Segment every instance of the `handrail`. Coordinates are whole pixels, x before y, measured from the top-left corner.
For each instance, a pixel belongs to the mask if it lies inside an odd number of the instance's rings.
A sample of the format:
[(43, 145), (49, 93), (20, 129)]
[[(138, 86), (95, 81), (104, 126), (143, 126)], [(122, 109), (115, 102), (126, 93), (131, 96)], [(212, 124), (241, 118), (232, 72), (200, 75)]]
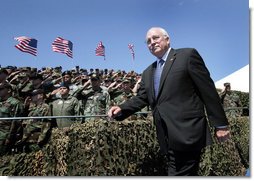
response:
[(224, 111), (232, 110), (243, 109), (249, 109), (249, 107), (227, 107), (229, 108), (225, 108)]
[[(2, 120), (17, 120), (32, 119), (45, 119), (60, 118), (83, 118), (98, 117), (108, 117), (108, 115), (107, 114), (104, 114), (100, 115), (82, 115), (66, 116), (40, 116), (36, 117), (38, 116), (34, 117), (4, 117), (0, 118), (0, 122)], [(152, 112), (137, 112), (134, 114), (147, 114)]]
[[(32, 117), (5, 117), (0, 118), (0, 122), (2, 120), (16, 120), (33, 119), (44, 119), (61, 118), (82, 118), (99, 117), (108, 117), (108, 115), (107, 114), (104, 114), (100, 115), (82, 115), (66, 116), (48, 116)], [(245, 109), (249, 109), (249, 107), (229, 107), (224, 109), (225, 112), (230, 110)], [(150, 111), (146, 112), (137, 112), (134, 114), (148, 114), (152, 112)]]

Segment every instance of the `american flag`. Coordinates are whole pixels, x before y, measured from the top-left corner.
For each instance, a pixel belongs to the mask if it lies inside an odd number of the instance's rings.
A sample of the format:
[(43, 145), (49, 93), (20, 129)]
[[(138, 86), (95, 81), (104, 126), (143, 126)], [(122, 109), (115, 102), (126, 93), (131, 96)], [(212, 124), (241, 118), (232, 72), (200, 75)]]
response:
[(133, 44), (128, 44), (128, 48), (130, 49), (132, 55), (133, 61), (135, 59), (134, 46)]
[(64, 38), (58, 37), (57, 37), (52, 44), (52, 48), (54, 52), (56, 52), (63, 53), (72, 58), (73, 57), (73, 53), (72, 51), (73, 47), (73, 43), (71, 41), (63, 39)]
[(105, 58), (105, 48), (103, 44), (102, 45), (102, 41), (100, 41), (96, 48), (95, 52), (96, 54), (96, 56), (104, 56), (104, 60)]
[(37, 41), (36, 39), (23, 36), (19, 37), (15, 37), (14, 39), (20, 42), (19, 43), (18, 45), (15, 45), (16, 48), (23, 52), (29, 53), (35, 56), (37, 56)]

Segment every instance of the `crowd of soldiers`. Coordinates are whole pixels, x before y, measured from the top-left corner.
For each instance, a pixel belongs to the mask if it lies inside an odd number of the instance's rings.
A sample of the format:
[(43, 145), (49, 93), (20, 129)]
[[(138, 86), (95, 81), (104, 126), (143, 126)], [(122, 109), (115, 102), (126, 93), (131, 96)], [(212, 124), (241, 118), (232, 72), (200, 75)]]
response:
[[(42, 148), (48, 140), (50, 133), (53, 128), (63, 129), (63, 131), (68, 131), (71, 125), (75, 122), (81, 122), (94, 119), (93, 115), (102, 115), (101, 119), (106, 119), (106, 115), (108, 111), (109, 107), (123, 102), (130, 98), (137, 93), (141, 79), (141, 75), (133, 71), (127, 72), (119, 70), (118, 71), (105, 69), (104, 70), (94, 69), (80, 69), (77, 65), (73, 70), (62, 71), (62, 67), (48, 68), (44, 68), (40, 69), (28, 67), (18, 67), (8, 66), (0, 69), (0, 118), (17, 117), (33, 117), (30, 119), (12, 119), (0, 120), (0, 156), (6, 154), (14, 152), (25, 152), (36, 151)], [(58, 118), (54, 119), (48, 118), (35, 119), (34, 117), (43, 117), (46, 116), (80, 116), (76, 118)], [(146, 115), (141, 114), (139, 118), (145, 118)], [(86, 118), (82, 117), (84, 114)], [(147, 109), (141, 111), (147, 111)]]
[[(101, 119), (107, 119), (106, 115), (110, 107), (114, 105), (119, 105), (137, 93), (140, 85), (141, 75), (133, 71), (127, 72), (120, 70), (116, 71), (112, 69), (106, 69), (102, 70), (98, 69), (80, 69), (77, 65), (73, 70), (62, 71), (62, 67), (48, 68), (44, 68), (40, 69), (28, 67), (18, 67), (8, 66), (0, 69), (0, 118), (17, 117), (34, 117), (57, 116), (79, 116), (75, 118), (58, 118), (54, 119), (48, 118), (34, 119), (36, 118), (17, 120), (0, 120), (0, 156), (5, 154), (19, 151), (26, 152), (35, 151), (42, 148), (48, 140), (50, 133), (53, 128), (57, 128), (67, 132), (74, 122), (82, 122), (95, 119), (94, 115), (102, 115)], [(225, 88), (220, 95), (224, 108), (231, 107), (239, 107), (241, 104), (239, 97), (230, 90), (230, 84), (226, 82)], [(241, 116), (241, 110), (226, 111), (227, 116)], [(129, 119), (146, 119), (147, 114), (132, 115)], [(149, 106), (140, 111), (145, 112), (149, 111)]]

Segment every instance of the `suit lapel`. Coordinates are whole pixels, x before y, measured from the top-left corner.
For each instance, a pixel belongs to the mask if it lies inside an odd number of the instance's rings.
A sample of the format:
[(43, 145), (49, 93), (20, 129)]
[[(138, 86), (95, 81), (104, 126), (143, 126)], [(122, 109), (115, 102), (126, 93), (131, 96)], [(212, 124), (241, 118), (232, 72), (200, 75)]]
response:
[(168, 56), (166, 61), (161, 75), (159, 89), (158, 94), (158, 98), (159, 96), (161, 91), (161, 87), (162, 88), (166, 78), (176, 58), (176, 51), (173, 49), (171, 49)]
[(156, 61), (152, 64), (149, 75), (152, 77), (149, 77), (151, 88), (152, 92), (152, 96), (155, 101), (156, 99), (155, 98), (154, 83), (154, 74), (155, 70), (157, 67), (157, 61)]

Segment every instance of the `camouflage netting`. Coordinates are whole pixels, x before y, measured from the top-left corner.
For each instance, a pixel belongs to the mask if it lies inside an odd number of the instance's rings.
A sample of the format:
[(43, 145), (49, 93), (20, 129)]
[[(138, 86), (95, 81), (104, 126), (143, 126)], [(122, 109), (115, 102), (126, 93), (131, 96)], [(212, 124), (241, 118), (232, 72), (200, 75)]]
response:
[(248, 107), (247, 109), (243, 109), (243, 116), (249, 116), (249, 93), (242, 92), (238, 91), (234, 91), (239, 97), (241, 101), (243, 107)]
[[(122, 122), (110, 121), (100, 120), (88, 121), (82, 124), (74, 124), (69, 130), (65, 131), (54, 129), (51, 136), (49, 143), (40, 151), (27, 154), (24, 153), (0, 157), (0, 175), (20, 176), (94, 176), (92, 175), (105, 176), (111, 175), (118, 176), (143, 175), (166, 175), (166, 159), (158, 154), (159, 149), (156, 137), (155, 128), (151, 120), (140, 120), (130, 121), (126, 120)], [(245, 117), (237, 119), (230, 120), (231, 128), (233, 135), (232, 139), (219, 145), (215, 144), (206, 148), (201, 159), (199, 174), (205, 176), (211, 175), (226, 176), (242, 176), (249, 165), (249, 117)]]

